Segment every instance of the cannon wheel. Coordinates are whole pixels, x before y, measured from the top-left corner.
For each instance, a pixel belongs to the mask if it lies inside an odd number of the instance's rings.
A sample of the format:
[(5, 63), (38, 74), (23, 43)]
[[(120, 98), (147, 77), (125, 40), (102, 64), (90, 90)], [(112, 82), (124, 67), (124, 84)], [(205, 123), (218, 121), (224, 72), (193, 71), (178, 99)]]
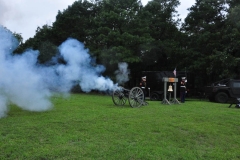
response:
[(123, 90), (118, 89), (116, 90), (114, 90), (112, 95), (112, 99), (115, 105), (120, 106), (122, 106), (126, 103), (127, 99), (122, 91)]
[(134, 108), (139, 107), (141, 107), (144, 103), (144, 94), (141, 88), (137, 87), (135, 87), (131, 89), (129, 95), (129, 102), (130, 106)]

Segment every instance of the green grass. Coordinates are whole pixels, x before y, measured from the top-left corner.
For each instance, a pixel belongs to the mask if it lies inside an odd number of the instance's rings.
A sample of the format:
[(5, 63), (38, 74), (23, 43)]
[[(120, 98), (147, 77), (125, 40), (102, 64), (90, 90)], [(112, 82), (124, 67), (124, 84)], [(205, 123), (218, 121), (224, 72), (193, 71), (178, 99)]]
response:
[(55, 96), (51, 99), (55, 106), (52, 110), (45, 112), (31, 112), (22, 110), (17, 107), (12, 105), (9, 110), (7, 117), (0, 119), (0, 159), (39, 159), (43, 160), (51, 159), (55, 160), (60, 159), (109, 160), (118, 160), (116, 159), (131, 160), (186, 159), (192, 160), (195, 159), (211, 159), (222, 160), (228, 159), (235, 160), (240, 159), (240, 109), (233, 108), (228, 108), (228, 104), (213, 103), (206, 101), (202, 101), (191, 99), (187, 99), (186, 103), (179, 105), (164, 105), (157, 101), (148, 101), (150, 105), (132, 109), (128, 103), (123, 107), (119, 107), (114, 105), (110, 96), (89, 94), (73, 94), (66, 98), (59, 96)]

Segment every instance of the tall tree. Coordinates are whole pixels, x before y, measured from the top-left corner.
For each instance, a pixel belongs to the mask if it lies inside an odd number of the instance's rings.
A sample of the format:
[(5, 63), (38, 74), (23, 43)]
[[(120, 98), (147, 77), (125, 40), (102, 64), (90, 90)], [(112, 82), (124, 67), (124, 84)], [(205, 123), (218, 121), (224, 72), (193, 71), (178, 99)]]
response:
[(98, 55), (100, 61), (105, 64), (116, 64), (121, 61), (132, 63), (141, 61), (140, 57), (142, 49), (141, 47), (142, 45), (151, 43), (152, 39), (146, 30), (147, 26), (146, 21), (140, 18), (139, 14), (140, 15), (142, 11), (142, 4), (137, 0), (104, 0), (98, 5), (101, 9), (98, 16), (95, 17), (94, 22), (96, 27), (92, 33), (96, 39), (92, 40), (94, 45), (92, 49), (95, 54)]
[[(25, 43), (21, 43), (17, 50), (15, 51), (18, 53), (23, 53), (25, 50), (30, 48), (36, 50), (40, 50), (41, 47), (43, 43), (45, 43), (47, 40), (48, 42), (51, 41), (53, 39), (52, 32), (52, 27), (48, 25), (44, 25), (41, 27), (37, 27), (36, 32), (36, 33), (33, 38), (28, 39)], [(49, 53), (48, 58), (43, 58), (44, 57), (47, 56), (45, 52), (42, 56), (41, 50), (40, 52), (40, 55), (42, 58), (41, 57), (41, 62), (44, 63), (43, 59), (47, 60), (51, 56), (53, 56), (57, 53)]]
[(178, 30), (177, 26), (180, 20), (178, 19), (177, 14), (176, 7), (180, 4), (178, 0), (153, 0), (148, 3), (144, 8), (145, 15), (144, 19), (148, 20), (149, 29), (149, 33), (154, 40), (154, 41), (151, 45), (147, 51), (144, 56), (145, 61), (147, 61), (148, 68), (152, 70), (167, 70), (174, 69), (178, 64), (177, 57), (180, 51), (180, 44), (182, 33)]
[(231, 68), (235, 75), (235, 77), (240, 78), (240, 38), (239, 40), (240, 34), (240, 1), (238, 1), (232, 0), (228, 2), (230, 7), (229, 8), (229, 13), (227, 17), (227, 23), (225, 31), (225, 40), (228, 45), (226, 46), (225, 51), (226, 52), (233, 57), (230, 64), (228, 65), (232, 65), (232, 68)]
[(186, 41), (186, 46), (187, 50), (184, 57), (187, 57), (183, 63), (188, 63), (190, 70), (194, 71), (200, 75), (197, 79), (202, 79), (199, 83), (205, 84), (214, 80), (227, 77), (229, 69), (226, 64), (232, 59), (230, 55), (224, 51), (225, 45), (223, 35), (225, 29), (226, 21), (227, 8), (225, 0), (196, 0), (196, 3), (189, 10), (190, 12), (186, 18), (184, 23), (182, 29), (188, 36), (188, 41)]
[(19, 33), (14, 32), (13, 34), (19, 42), (19, 44), (20, 46), (23, 42), (23, 38), (21, 34)]
[(53, 34), (55, 38), (54, 43), (58, 45), (60, 44), (68, 38), (73, 38), (77, 39), (82, 42), (85, 42), (87, 37), (88, 37), (88, 33), (87, 30), (91, 28), (92, 28), (91, 17), (95, 17), (91, 14), (95, 14), (94, 7), (95, 9), (94, 4), (86, 0), (80, 0), (76, 1), (64, 11), (59, 11), (56, 17), (56, 21), (53, 24)]

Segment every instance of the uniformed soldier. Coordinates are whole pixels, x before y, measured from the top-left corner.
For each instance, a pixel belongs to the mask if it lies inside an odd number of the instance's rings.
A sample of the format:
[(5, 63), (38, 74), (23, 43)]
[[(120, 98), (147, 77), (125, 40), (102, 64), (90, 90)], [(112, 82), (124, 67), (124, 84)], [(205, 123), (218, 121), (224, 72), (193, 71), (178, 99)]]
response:
[(144, 101), (148, 90), (147, 87), (146, 76), (143, 76), (141, 82), (140, 83), (140, 87), (143, 91), (144, 95)]
[(182, 77), (182, 80), (180, 84), (180, 94), (181, 102), (184, 103), (185, 102), (186, 90), (186, 81), (185, 77)]

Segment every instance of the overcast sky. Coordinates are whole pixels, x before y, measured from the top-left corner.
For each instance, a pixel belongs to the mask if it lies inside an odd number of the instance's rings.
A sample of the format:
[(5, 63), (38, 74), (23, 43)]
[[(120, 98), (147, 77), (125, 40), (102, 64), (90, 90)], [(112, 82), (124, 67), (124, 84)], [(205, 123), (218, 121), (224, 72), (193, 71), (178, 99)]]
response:
[[(14, 32), (19, 33), (23, 36), (24, 41), (31, 37), (33, 37), (38, 26), (41, 27), (46, 24), (51, 25), (55, 20), (55, 18), (59, 10), (62, 11), (72, 4), (75, 0), (0, 0), (0, 24), (7, 28), (11, 31)], [(181, 19), (184, 19), (187, 15), (188, 13), (187, 8), (190, 8), (195, 2), (195, 0), (180, 0), (181, 4), (177, 9)], [(146, 3), (150, 0), (142, 0), (143, 5), (148, 4)]]

